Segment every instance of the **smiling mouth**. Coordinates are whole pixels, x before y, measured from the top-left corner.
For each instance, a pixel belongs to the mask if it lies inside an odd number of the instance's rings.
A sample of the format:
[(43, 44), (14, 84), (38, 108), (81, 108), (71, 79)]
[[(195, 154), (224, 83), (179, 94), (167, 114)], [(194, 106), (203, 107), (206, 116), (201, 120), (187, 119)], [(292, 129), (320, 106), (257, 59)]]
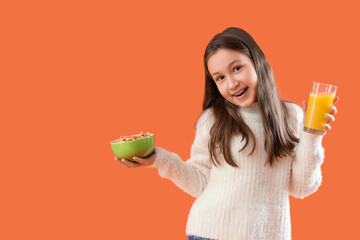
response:
[(237, 97), (242, 96), (248, 89), (248, 87), (245, 88), (233, 96)]

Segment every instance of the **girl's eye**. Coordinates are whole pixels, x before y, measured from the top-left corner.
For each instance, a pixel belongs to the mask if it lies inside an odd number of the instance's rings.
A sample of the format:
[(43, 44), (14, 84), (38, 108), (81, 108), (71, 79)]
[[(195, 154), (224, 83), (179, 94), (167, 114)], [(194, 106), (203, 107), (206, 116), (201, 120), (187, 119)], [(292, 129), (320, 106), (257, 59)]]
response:
[(240, 66), (236, 66), (235, 68), (234, 66), (234, 70), (235, 72), (240, 70)]
[(225, 79), (224, 78), (224, 76), (220, 76), (216, 78), (217, 81)]

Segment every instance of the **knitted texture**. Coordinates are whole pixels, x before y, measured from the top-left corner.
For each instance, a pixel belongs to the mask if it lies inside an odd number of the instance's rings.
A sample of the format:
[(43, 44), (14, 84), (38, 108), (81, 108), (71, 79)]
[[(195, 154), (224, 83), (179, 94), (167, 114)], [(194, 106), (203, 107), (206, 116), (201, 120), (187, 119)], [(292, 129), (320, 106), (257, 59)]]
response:
[(256, 140), (256, 147), (253, 154), (249, 155), (252, 148), (252, 142), (242, 151), (238, 152), (244, 144), (240, 135), (232, 138), (231, 150), (233, 159), (239, 167), (235, 168), (227, 164), (220, 155), (221, 165), (216, 167), (211, 163), (209, 154), (208, 145), (210, 137), (210, 129), (213, 123), (212, 110), (206, 110), (199, 119), (197, 123), (195, 139), (191, 148), (191, 157), (185, 162), (176, 154), (157, 147), (155, 163), (150, 167), (158, 168), (160, 176), (168, 178), (187, 193), (196, 198), (189, 214), (186, 230), (187, 235), (194, 235), (212, 239), (227, 240), (280, 240), (291, 239), (291, 229), (289, 199), (289, 194), (299, 198), (304, 198), (317, 190), (322, 181), (321, 166), (324, 156), (324, 150), (321, 144), (323, 136), (310, 134), (302, 131), (303, 125), (303, 111), (298, 105), (286, 102), (291, 114), (295, 115), (297, 119), (298, 135), (300, 141), (297, 145), (293, 154), (275, 161), (272, 166), (265, 164), (267, 155), (264, 146), (264, 130), (258, 103), (253, 104), (250, 108), (238, 108), (244, 120), (254, 133)]

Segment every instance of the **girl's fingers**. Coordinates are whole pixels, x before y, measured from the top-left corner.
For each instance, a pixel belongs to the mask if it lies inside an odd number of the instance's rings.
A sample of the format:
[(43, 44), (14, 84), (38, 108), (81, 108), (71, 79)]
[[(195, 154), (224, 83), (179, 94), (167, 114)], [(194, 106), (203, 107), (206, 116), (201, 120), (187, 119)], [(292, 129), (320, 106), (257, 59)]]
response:
[(337, 114), (337, 109), (334, 105), (339, 101), (339, 97), (337, 95), (334, 100), (334, 101), (333, 105), (330, 106), (331, 112), (330, 114), (326, 114), (326, 118), (329, 120), (328, 124), (325, 124), (325, 128), (327, 131), (331, 130), (331, 126), (329, 124), (335, 121), (335, 117), (333, 115)]
[(156, 155), (155, 150), (154, 152), (147, 157), (148, 158), (143, 158), (135, 157), (131, 160), (124, 159), (120, 159), (116, 157), (113, 159), (120, 162), (120, 164), (128, 168), (134, 168), (144, 166), (149, 166), (153, 164), (155, 160)]
[(331, 111), (331, 115), (337, 114), (337, 108), (333, 105), (330, 106)]
[(156, 156), (156, 154), (155, 149), (150, 155), (145, 158), (134, 157), (133, 160), (139, 163), (140, 165), (145, 166), (149, 166), (153, 164), (155, 160)]
[(133, 160), (144, 166), (148, 166), (152, 165), (155, 159), (155, 155), (153, 154), (151, 155), (145, 159), (136, 157), (133, 158)]
[(114, 159), (115, 161), (119, 161), (120, 164), (128, 168), (132, 168), (139, 167), (143, 164), (140, 163), (135, 161), (131, 161), (124, 159), (120, 159), (116, 157)]
[(128, 167), (123, 161), (122, 163), (122, 159), (120, 159), (115, 156), (114, 160), (119, 162), (122, 166), (127, 167)]
[(146, 163), (146, 159), (144, 159), (137, 157), (133, 157), (133, 161), (134, 161), (140, 164), (145, 165)]
[(330, 114), (326, 114), (326, 118), (330, 121), (327, 123), (330, 123), (335, 121), (335, 117)]
[(133, 162), (130, 161), (125, 159), (121, 159), (120, 162), (120, 163), (126, 167), (130, 168), (134, 168), (142, 166), (141, 165), (141, 164)]
[(333, 106), (339, 101), (339, 97), (337, 95), (334, 100), (333, 105), (330, 106), (331, 112), (330, 114), (332, 115), (337, 114), (337, 110), (336, 106)]

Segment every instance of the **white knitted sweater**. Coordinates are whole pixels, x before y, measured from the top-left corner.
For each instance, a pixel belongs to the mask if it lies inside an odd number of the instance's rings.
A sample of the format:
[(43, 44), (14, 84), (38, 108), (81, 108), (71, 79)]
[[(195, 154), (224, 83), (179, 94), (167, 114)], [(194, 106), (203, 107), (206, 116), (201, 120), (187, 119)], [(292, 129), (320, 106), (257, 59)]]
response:
[(302, 131), (303, 125), (303, 111), (298, 105), (286, 102), (292, 114), (296, 114), (298, 121), (298, 136), (300, 140), (293, 155), (274, 162), (272, 167), (266, 163), (266, 153), (264, 149), (264, 132), (258, 103), (254, 103), (251, 107), (238, 109), (246, 123), (254, 133), (257, 143), (253, 155), (247, 156), (252, 148), (251, 142), (246, 149), (239, 152), (245, 142), (241, 140), (241, 136), (234, 136), (231, 148), (233, 159), (239, 167), (235, 168), (223, 162), (221, 166), (215, 167), (210, 160), (208, 148), (209, 134), (213, 121), (212, 110), (206, 110), (198, 120), (195, 140), (192, 146), (190, 159), (184, 163), (176, 153), (171, 153), (161, 148), (156, 148), (156, 159), (152, 167), (158, 168), (160, 176), (170, 179), (180, 188), (192, 196), (197, 198), (192, 207), (187, 221), (186, 234), (195, 235), (206, 238), (225, 240), (291, 240), (291, 230), (289, 200), (289, 194), (299, 198), (304, 198), (317, 190), (321, 183), (322, 178), (321, 171), (321, 166), (324, 156), (324, 150), (321, 144), (322, 136), (310, 134)]

